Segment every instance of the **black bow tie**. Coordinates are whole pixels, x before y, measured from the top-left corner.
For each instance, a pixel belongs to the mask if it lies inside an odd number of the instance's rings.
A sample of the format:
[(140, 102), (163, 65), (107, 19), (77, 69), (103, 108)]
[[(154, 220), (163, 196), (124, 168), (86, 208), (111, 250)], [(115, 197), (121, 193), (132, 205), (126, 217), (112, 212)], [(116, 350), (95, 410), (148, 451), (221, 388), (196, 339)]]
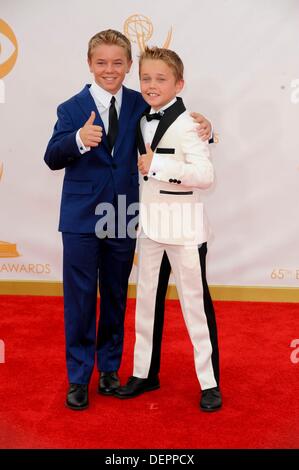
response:
[(149, 113), (145, 114), (147, 121), (149, 122), (153, 120), (161, 120), (161, 119), (163, 115), (160, 111), (159, 113), (151, 113), (151, 114)]

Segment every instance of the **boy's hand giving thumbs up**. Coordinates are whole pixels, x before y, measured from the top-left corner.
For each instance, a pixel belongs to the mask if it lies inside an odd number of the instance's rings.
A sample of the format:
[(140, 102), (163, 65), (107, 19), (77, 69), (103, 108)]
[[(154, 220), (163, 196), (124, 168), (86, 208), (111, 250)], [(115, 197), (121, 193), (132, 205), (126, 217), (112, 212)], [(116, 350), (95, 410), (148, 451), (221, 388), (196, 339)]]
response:
[(100, 142), (101, 142), (102, 138), (102, 127), (93, 124), (95, 119), (96, 115), (94, 111), (92, 111), (90, 116), (88, 120), (86, 121), (84, 125), (80, 130), (79, 134), (82, 141), (85, 147), (97, 147)]

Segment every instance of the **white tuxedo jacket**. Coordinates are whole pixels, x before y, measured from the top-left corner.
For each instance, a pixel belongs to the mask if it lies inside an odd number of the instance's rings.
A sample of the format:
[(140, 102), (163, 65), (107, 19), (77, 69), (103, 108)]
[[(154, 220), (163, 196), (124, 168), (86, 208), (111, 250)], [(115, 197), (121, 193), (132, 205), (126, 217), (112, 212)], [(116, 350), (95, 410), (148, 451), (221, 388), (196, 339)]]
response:
[[(147, 237), (160, 243), (184, 245), (197, 245), (206, 241), (208, 237), (208, 223), (204, 211), (203, 204), (200, 199), (201, 190), (207, 189), (213, 182), (214, 176), (213, 167), (210, 161), (208, 144), (200, 139), (196, 131), (196, 124), (186, 110), (181, 98), (177, 98), (176, 102), (166, 110), (160, 121), (150, 147), (154, 152), (154, 158), (148, 176), (141, 178), (139, 236), (142, 236), (142, 230)], [(139, 125), (138, 134), (138, 144), (139, 154), (146, 153), (144, 140)]]

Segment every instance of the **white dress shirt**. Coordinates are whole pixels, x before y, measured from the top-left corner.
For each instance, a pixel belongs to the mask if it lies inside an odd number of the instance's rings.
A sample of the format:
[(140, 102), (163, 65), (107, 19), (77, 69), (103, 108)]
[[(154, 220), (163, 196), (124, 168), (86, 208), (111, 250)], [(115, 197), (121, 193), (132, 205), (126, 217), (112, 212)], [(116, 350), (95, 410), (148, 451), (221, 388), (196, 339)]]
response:
[[(90, 87), (89, 90), (95, 102), (98, 111), (100, 115), (103, 122), (106, 134), (108, 133), (109, 121), (109, 114), (110, 102), (113, 95), (115, 99), (115, 106), (117, 113), (118, 117), (119, 117), (122, 101), (123, 88), (121, 87), (115, 95), (108, 92), (101, 87), (94, 81)], [(85, 147), (80, 137), (79, 133), (80, 129), (76, 132), (76, 142), (79, 150), (82, 155), (91, 149), (89, 147)]]

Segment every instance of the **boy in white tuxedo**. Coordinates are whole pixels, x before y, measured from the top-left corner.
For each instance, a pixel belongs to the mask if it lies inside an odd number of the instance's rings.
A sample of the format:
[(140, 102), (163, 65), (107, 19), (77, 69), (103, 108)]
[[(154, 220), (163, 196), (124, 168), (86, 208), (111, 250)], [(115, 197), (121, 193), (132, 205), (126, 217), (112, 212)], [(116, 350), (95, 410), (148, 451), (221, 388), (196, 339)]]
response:
[(222, 402), (219, 386), (219, 361), (216, 323), (214, 311), (206, 280), (205, 267), (207, 228), (202, 204), (200, 200), (200, 191), (209, 187), (213, 182), (213, 168), (209, 158), (208, 144), (202, 141), (196, 133), (196, 126), (186, 109), (181, 98), (176, 97), (183, 87), (183, 63), (174, 51), (154, 47), (143, 52), (140, 58), (139, 70), (142, 96), (151, 108), (140, 120), (138, 143), (140, 156), (138, 166), (142, 175), (140, 212), (138, 278), (136, 313), (136, 340), (134, 352), (134, 371), (126, 386), (119, 388), (114, 394), (119, 398), (130, 398), (161, 387), (155, 365), (156, 358), (159, 353), (159, 343), (156, 332), (159, 328), (159, 311), (155, 308), (160, 270), (163, 256), (165, 251), (170, 262), (177, 287), (184, 319), (194, 348), (195, 368), (202, 392), (200, 403), (200, 408), (205, 411), (213, 411), (221, 408)]

